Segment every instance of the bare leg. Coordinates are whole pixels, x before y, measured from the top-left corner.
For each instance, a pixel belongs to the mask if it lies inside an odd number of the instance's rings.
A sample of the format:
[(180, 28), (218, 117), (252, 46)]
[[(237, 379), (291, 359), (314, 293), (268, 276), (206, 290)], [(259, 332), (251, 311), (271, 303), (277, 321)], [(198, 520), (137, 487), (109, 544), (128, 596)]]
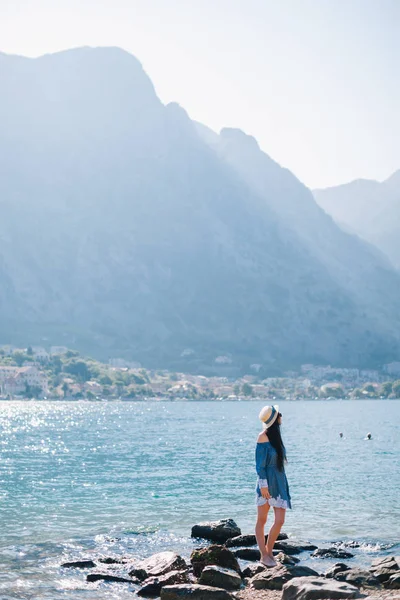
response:
[(267, 555), (271, 558), (273, 558), (273, 548), (278, 536), (285, 521), (285, 516), (286, 510), (281, 508), (275, 508), (274, 506), (275, 519), (273, 524), (269, 532), (266, 547)]
[(257, 542), (260, 552), (261, 558), (261, 562), (267, 566), (275, 566), (272, 564), (266, 564), (271, 562), (268, 556), (265, 541), (265, 525), (267, 520), (268, 514), (270, 507), (267, 501), (264, 505), (257, 507), (257, 520), (255, 530), (256, 538)]

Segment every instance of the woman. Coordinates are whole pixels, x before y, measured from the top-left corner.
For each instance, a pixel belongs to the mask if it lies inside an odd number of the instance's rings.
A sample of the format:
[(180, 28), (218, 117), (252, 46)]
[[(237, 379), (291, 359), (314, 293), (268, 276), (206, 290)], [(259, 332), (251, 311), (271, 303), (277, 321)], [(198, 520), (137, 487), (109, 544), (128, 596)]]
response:
[[(284, 523), (286, 510), (291, 507), (291, 501), (288, 484), (283, 464), (286, 460), (286, 451), (281, 437), (280, 428), (282, 416), (277, 405), (264, 407), (261, 411), (259, 417), (263, 423), (264, 431), (258, 435), (256, 450), (256, 467), (258, 478), (256, 493), (257, 509), (258, 513), (255, 533), (261, 556), (261, 562), (268, 567), (273, 567), (277, 564), (273, 556), (273, 547)], [(264, 529), (270, 507), (274, 507), (275, 519), (269, 532), (266, 544)]]

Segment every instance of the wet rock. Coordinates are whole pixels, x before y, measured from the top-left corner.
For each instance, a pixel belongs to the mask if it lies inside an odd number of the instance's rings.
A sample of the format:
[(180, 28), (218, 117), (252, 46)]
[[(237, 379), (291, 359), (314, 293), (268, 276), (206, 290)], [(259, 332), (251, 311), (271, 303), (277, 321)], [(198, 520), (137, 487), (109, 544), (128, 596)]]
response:
[(228, 539), (242, 535), (240, 529), (233, 519), (223, 519), (215, 522), (206, 522), (200, 523), (192, 527), (191, 533), (191, 537), (196, 538), (201, 538), (216, 542), (225, 543)]
[(236, 590), (240, 588), (242, 584), (242, 580), (240, 576), (236, 571), (216, 566), (211, 566), (211, 565), (204, 568), (199, 579), (199, 584), (222, 588), (228, 590)]
[(91, 573), (87, 575), (86, 580), (88, 582), (106, 581), (107, 582), (119, 582), (136, 584), (140, 582), (136, 579), (123, 577), (119, 576), (115, 576), (107, 573)]
[(186, 564), (183, 558), (175, 553), (170, 551), (166, 551), (155, 554), (148, 558), (138, 563), (129, 573), (130, 576), (135, 577), (142, 581), (152, 576), (157, 577), (163, 575), (168, 572), (178, 570), (178, 571), (186, 568)]
[(172, 571), (158, 577), (152, 577), (145, 580), (141, 588), (136, 592), (140, 596), (151, 598), (160, 596), (161, 590), (164, 586), (178, 584), (190, 583), (189, 575), (187, 571)]
[(400, 557), (387, 556), (382, 558), (378, 558), (373, 561), (370, 568), (371, 571), (374, 571), (380, 568), (386, 568), (394, 570), (400, 570)]
[(161, 589), (161, 600), (232, 600), (233, 598), (231, 594), (224, 589), (196, 584), (182, 584), (180, 585), (166, 586)]
[(371, 572), (357, 568), (352, 568), (352, 569), (341, 571), (335, 574), (334, 578), (339, 581), (344, 581), (348, 583), (357, 587), (376, 587), (380, 585), (378, 580)]
[(343, 563), (337, 563), (334, 565), (329, 569), (325, 572), (325, 577), (328, 578), (334, 578), (337, 573), (345, 571), (350, 570), (350, 567)]
[(385, 582), (384, 587), (390, 589), (400, 589), (400, 572), (397, 572), (397, 573), (389, 577), (389, 579)]
[[(257, 544), (256, 538), (254, 534), (246, 534), (248, 535), (243, 535), (237, 536), (229, 539), (225, 542), (226, 547), (247, 547), (256, 546)], [(288, 535), (284, 533), (279, 533), (277, 540), (284, 540), (288, 539)], [(265, 540), (267, 543), (268, 536), (269, 535), (265, 535)]]
[(254, 576), (250, 581), (251, 586), (256, 589), (262, 589), (281, 590), (284, 584), (291, 579), (302, 577), (317, 577), (320, 575), (314, 570), (305, 566), (289, 566), (279, 565), (276, 567), (267, 569)]
[(131, 561), (127, 558), (121, 557), (102, 557), (97, 559), (99, 563), (112, 565), (113, 564), (125, 564), (130, 562)]
[(366, 597), (359, 592), (358, 588), (347, 583), (320, 577), (315, 578), (307, 577), (298, 577), (291, 580), (283, 585), (282, 600), (321, 600), (325, 599), (336, 600), (358, 598)]
[(280, 550), (284, 552), (288, 555), (293, 555), (298, 554), (304, 551), (312, 551), (317, 549), (317, 546), (311, 544), (305, 543), (294, 543), (283, 541), (277, 541), (274, 546), (274, 549)]
[(371, 571), (374, 577), (381, 583), (383, 583), (389, 580), (391, 576), (398, 574), (398, 569), (385, 568), (384, 566), (383, 566)]
[(333, 558), (344, 559), (351, 558), (355, 555), (347, 551), (341, 550), (335, 547), (331, 547), (329, 548), (321, 548), (314, 551), (311, 555), (312, 557), (325, 558)]
[(252, 561), (259, 561), (261, 557), (260, 554), (259, 550), (254, 548), (240, 548), (238, 549), (233, 551), (233, 554), (238, 558), (243, 560)]
[(223, 546), (215, 545), (211, 545), (211, 546), (194, 550), (191, 555), (190, 560), (195, 576), (199, 577), (205, 566), (212, 565), (220, 566), (228, 569), (232, 569), (240, 574), (241, 572), (239, 564), (236, 557), (234, 555), (230, 550)]
[(257, 564), (251, 564), (246, 567), (242, 572), (242, 576), (245, 578), (249, 579), (253, 577), (257, 574), (267, 569), (268, 568), (260, 563)]
[(92, 568), (96, 567), (96, 564), (91, 560), (83, 560), (81, 561), (67, 562), (62, 564), (61, 567), (66, 568), (76, 568), (83, 569)]
[(275, 556), (275, 560), (282, 564), (292, 566), (300, 562), (300, 559), (294, 556), (289, 556), (284, 553), (285, 552), (280, 552), (276, 555)]

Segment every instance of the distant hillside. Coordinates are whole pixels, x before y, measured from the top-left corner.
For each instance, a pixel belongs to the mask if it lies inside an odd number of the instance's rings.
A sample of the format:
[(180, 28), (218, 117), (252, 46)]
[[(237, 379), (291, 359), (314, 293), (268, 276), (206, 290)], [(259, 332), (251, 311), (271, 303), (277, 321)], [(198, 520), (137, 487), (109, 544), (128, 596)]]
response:
[(366, 240), (374, 244), (387, 255), (395, 266), (400, 270), (400, 171), (396, 171), (389, 179), (381, 183), (371, 180), (357, 180), (348, 184), (320, 190), (314, 190), (314, 195), (319, 205), (339, 223), (349, 228)]
[(82, 48), (34, 59), (0, 55), (0, 217), (0, 341), (33, 345), (42, 342), (68, 345), (102, 358), (121, 356), (142, 362), (143, 366), (206, 373), (235, 373), (247, 371), (252, 363), (262, 364), (264, 372), (273, 373), (307, 362), (370, 366), (398, 357), (400, 324), (400, 277), (386, 260), (367, 244), (344, 232), (318, 208), (310, 192), (292, 175), (260, 151), (255, 140), (236, 130), (222, 130), (221, 137), (196, 125), (177, 104), (163, 105), (137, 59), (117, 48)]

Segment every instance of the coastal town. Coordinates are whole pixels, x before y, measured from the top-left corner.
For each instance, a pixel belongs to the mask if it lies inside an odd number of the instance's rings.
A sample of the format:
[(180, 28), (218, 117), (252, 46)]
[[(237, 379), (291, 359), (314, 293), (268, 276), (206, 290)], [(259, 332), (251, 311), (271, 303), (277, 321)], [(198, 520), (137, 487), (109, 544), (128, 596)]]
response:
[(295, 400), (299, 399), (366, 398), (400, 398), (400, 361), (383, 365), (380, 370), (366, 370), (306, 364), (302, 365), (299, 371), (289, 371), (278, 377), (264, 377), (260, 375), (260, 365), (252, 365), (250, 373), (237, 378), (218, 376), (207, 376), (146, 369), (136, 362), (131, 362), (121, 358), (110, 358), (107, 364), (81, 356), (78, 352), (63, 346), (17, 348), (9, 345), (1, 345), (0, 350), (0, 399), (111, 400), (149, 400), (153, 399), (170, 400), (225, 400), (278, 399)]

